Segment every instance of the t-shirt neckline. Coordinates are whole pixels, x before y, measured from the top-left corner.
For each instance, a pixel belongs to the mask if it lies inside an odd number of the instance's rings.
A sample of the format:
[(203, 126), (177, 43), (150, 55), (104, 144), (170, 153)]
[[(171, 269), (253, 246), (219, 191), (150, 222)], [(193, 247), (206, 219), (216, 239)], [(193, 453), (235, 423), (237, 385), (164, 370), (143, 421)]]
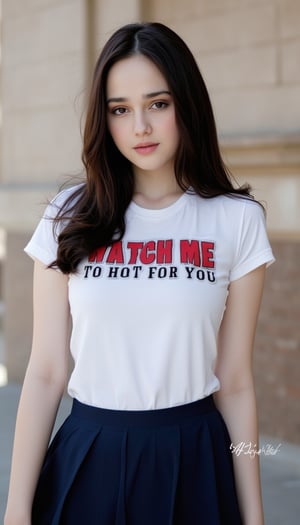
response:
[(178, 197), (174, 202), (167, 206), (162, 208), (155, 209), (149, 208), (145, 208), (137, 204), (137, 203), (132, 200), (128, 208), (129, 212), (141, 216), (151, 218), (158, 218), (167, 217), (172, 215), (178, 212), (178, 211), (185, 203), (189, 192), (190, 194), (190, 189), (189, 189)]

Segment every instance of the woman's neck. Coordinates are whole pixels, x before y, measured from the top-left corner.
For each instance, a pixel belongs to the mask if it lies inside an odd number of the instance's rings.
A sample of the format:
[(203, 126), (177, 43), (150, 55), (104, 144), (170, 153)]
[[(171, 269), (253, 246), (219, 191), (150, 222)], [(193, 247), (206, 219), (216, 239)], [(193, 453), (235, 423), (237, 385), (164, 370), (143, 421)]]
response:
[(140, 206), (145, 207), (143, 208), (157, 209), (169, 206), (179, 198), (183, 194), (183, 190), (179, 186), (176, 180), (175, 176), (169, 177), (157, 176), (153, 176), (145, 174), (145, 176), (139, 177), (135, 177), (135, 186), (134, 190), (133, 201)]

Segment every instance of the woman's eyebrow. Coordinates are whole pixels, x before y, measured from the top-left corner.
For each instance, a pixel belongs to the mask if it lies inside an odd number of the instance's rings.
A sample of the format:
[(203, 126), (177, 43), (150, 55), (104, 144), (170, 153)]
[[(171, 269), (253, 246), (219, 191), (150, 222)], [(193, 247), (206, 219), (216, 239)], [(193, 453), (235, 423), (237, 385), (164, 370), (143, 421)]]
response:
[[(171, 92), (167, 90), (159, 90), (161, 91), (157, 91), (149, 93), (148, 93), (142, 96), (144, 99), (148, 99), (153, 98), (157, 96), (159, 96), (163, 94), (171, 95)], [(124, 97), (114, 97), (107, 99), (107, 104), (112, 103), (120, 103), (128, 101), (128, 98)]]
[(171, 95), (171, 92), (167, 90), (162, 90), (154, 92), (153, 92), (143, 95), (143, 98), (153, 98), (160, 95), (164, 94)]

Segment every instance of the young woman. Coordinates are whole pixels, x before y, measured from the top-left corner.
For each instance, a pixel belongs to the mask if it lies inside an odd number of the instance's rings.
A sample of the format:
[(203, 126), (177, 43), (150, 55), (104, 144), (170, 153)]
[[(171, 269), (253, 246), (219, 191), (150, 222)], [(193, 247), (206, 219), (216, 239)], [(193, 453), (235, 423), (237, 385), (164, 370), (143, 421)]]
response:
[[(253, 341), (263, 286), (265, 266), (273, 261), (261, 206), (250, 197), (248, 187), (234, 187), (221, 159), (209, 96), (195, 60), (183, 41), (171, 30), (158, 22), (123, 26), (107, 42), (96, 64), (86, 117), (83, 151), (86, 180), (81, 184), (63, 191), (51, 202), (25, 251), (34, 258), (34, 325), (32, 351), (24, 383), (17, 419), (11, 478), (5, 524), (122, 525), (263, 525), (258, 459), (245, 454), (232, 455), (231, 444), (258, 442), (256, 407), (251, 364)], [(57, 409), (66, 384), (69, 347), (75, 362), (67, 390), (74, 400), (72, 411), (46, 452)]]

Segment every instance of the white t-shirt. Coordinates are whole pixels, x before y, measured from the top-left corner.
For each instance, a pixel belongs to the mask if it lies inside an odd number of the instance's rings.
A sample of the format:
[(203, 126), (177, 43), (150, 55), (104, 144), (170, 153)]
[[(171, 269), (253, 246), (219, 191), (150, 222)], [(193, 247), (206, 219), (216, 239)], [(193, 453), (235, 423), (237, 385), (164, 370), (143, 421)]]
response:
[[(270, 264), (274, 259), (267, 236), (263, 211), (258, 204), (250, 200), (225, 196), (206, 199), (187, 192), (169, 207), (156, 210), (144, 209), (132, 201), (126, 213), (126, 232), (122, 240), (107, 248), (100, 248), (79, 264), (78, 273), (69, 276), (69, 297), (73, 326), (71, 340), (71, 351), (75, 365), (68, 386), (69, 394), (84, 403), (95, 406), (123, 410), (143, 410), (165, 408), (198, 400), (218, 390), (220, 386), (214, 372), (217, 350), (217, 335), (225, 307), (228, 285), (264, 263)], [(57, 244), (53, 235), (51, 219), (73, 188), (60, 193), (49, 206), (25, 250), (28, 254), (49, 265), (56, 257)]]

